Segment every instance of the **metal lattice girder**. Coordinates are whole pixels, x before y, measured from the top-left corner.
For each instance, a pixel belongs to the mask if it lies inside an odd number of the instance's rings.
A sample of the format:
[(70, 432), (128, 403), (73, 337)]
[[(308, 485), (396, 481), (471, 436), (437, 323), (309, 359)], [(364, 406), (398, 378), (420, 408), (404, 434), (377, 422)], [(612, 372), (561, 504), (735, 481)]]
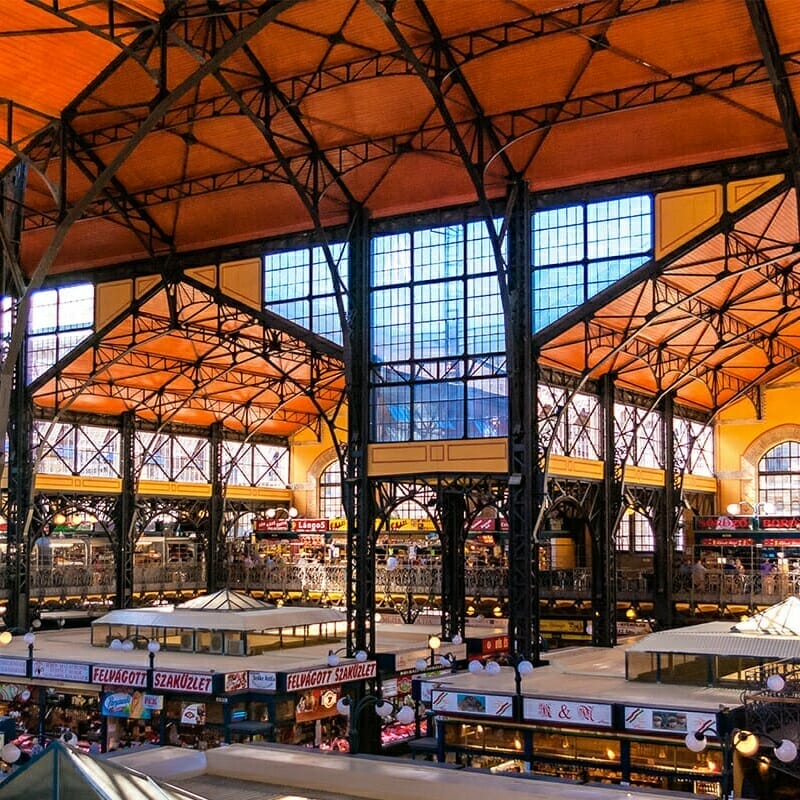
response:
[[(88, 340), (31, 385), (38, 405), (65, 412), (88, 393), (116, 399), (164, 422), (182, 410), (206, 410), (218, 419), (236, 419), (246, 430), (253, 431), (269, 419), (314, 427), (321, 410), (341, 404), (343, 369), (341, 358), (312, 351), (308, 345), (281, 329), (265, 330), (256, 315), (218, 304), (215, 298), (193, 286), (179, 285), (174, 292), (175, 303), (165, 304), (162, 292), (120, 314), (116, 323)], [(183, 352), (171, 356), (165, 343), (175, 336), (191, 341), (191, 362)], [(307, 409), (299, 407), (293, 399), (299, 396), (310, 398)], [(153, 385), (153, 375), (161, 375), (159, 385)]]

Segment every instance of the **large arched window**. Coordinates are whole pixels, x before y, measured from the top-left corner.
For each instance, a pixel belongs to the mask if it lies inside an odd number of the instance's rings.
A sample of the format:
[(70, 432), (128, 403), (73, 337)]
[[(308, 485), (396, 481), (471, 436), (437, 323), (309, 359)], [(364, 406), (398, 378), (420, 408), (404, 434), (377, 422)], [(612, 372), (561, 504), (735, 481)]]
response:
[(778, 514), (800, 514), (800, 441), (788, 441), (779, 444), (767, 451), (759, 463), (758, 472), (758, 503), (771, 503)]
[(342, 504), (342, 494), (341, 471), (338, 461), (334, 461), (320, 474), (318, 483), (319, 491), (319, 514), (322, 519), (343, 518), (345, 514)]

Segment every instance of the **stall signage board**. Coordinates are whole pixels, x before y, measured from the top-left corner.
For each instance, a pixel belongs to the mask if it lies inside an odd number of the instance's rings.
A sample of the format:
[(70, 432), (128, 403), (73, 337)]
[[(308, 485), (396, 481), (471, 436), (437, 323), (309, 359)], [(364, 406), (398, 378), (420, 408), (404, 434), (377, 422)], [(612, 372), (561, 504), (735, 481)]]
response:
[(245, 690), (248, 688), (248, 675), (247, 671), (235, 671), (237, 672), (226, 673), (224, 681), (224, 692), (233, 692)]
[(549, 698), (533, 698), (525, 697), (523, 704), (523, 716), (524, 720), (556, 722), (560, 724), (576, 724), (584, 726), (611, 728), (612, 724), (612, 705), (608, 704), (568, 701)]
[(50, 679), (62, 681), (87, 683), (91, 682), (91, 668), (89, 664), (84, 664), (69, 662), (46, 661), (33, 659), (32, 677), (37, 678)]
[(5, 657), (0, 658), (0, 674), (25, 677), (27, 673), (27, 660)]
[(212, 694), (212, 674), (178, 672), (155, 670), (153, 674), (153, 689), (165, 691), (207, 694)]
[(255, 689), (274, 692), (277, 690), (277, 675), (275, 672), (249, 671), (248, 676), (248, 684), (250, 689)]
[(511, 718), (513, 714), (513, 696), (501, 695), (490, 695), (464, 691), (442, 691), (434, 688), (431, 697), (431, 707), (434, 712), (445, 713), (456, 713), (503, 718)]
[(95, 665), (92, 670), (92, 682), (98, 684), (142, 688), (146, 686), (147, 680), (147, 671), (143, 669), (100, 665)]
[(637, 706), (625, 706), (625, 728), (629, 730), (662, 732), (680, 734), (684, 735), (689, 732), (701, 732), (710, 735), (714, 735), (714, 728), (716, 721), (716, 715), (712, 712), (693, 712), (673, 709), (653, 708)]
[(287, 692), (300, 691), (318, 687), (374, 678), (377, 673), (377, 662), (373, 660), (360, 662), (355, 661), (340, 664), (334, 667), (326, 667), (289, 673), (285, 675)]
[(481, 653), (484, 655), (500, 652), (508, 652), (510, 647), (508, 635), (502, 635), (498, 636), (492, 636), (481, 639)]

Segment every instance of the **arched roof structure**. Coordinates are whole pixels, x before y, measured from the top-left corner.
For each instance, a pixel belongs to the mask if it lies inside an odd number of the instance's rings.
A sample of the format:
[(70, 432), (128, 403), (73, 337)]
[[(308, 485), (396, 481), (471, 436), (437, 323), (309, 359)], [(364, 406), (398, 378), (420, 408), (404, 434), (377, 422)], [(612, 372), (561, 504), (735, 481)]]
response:
[[(23, 293), (59, 276), (86, 276), (101, 268), (118, 268), (121, 275), (156, 266), (164, 282), (143, 296), (137, 322), (99, 331), (93, 352), (39, 381), (35, 402), (47, 408), (104, 408), (152, 408), (155, 395), (185, 423), (222, 422), (286, 436), (316, 413), (309, 396), (332, 408), (343, 385), (340, 349), (261, 311), (243, 310), (206, 285), (180, 289), (226, 310), (216, 319), (191, 317), (192, 297), (181, 303), (171, 270), (177, 262), (208, 263), (246, 243), (348, 225), (358, 208), (375, 220), (462, 204), (475, 205), (488, 220), (516, 180), (524, 180), (537, 197), (564, 190), (580, 195), (592, 183), (614, 189), (705, 186), (775, 176), (755, 201), (725, 195), (703, 229), (534, 337), (539, 363), (588, 377), (612, 371), (620, 383), (657, 394), (667, 391), (709, 413), (794, 366), (800, 349), (795, 268), (798, 244), (800, 17), (795, 0), (534, 0), (102, 0), (8, 0), (0, 25), (0, 167), (3, 171), (5, 293)], [(255, 325), (274, 333), (272, 360), (243, 345)], [(142, 332), (157, 323), (172, 332), (144, 346)], [(262, 387), (264, 376), (285, 388), (271, 393)], [(235, 421), (234, 405), (257, 417)], [(215, 375), (190, 377), (202, 364)]]

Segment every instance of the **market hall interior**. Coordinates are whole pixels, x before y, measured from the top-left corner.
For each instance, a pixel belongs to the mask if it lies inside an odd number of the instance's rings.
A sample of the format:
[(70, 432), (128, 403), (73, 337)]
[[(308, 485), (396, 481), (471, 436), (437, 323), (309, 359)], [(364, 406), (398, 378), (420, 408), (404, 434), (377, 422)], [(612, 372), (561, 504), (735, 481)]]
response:
[[(0, 418), (4, 435), (0, 591), (11, 636), (88, 623), (116, 610), (167, 608), (228, 589), (274, 606), (343, 610), (345, 655), (376, 654), (378, 618), (402, 625), (434, 621), (440, 642), (465, 641), (473, 621), (504, 627), (508, 655), (542, 665), (549, 649), (579, 644), (611, 649), (626, 634), (758, 614), (799, 594), (800, 430), (796, 421), (798, 190), (800, 155), (795, 76), (800, 26), (789, 0), (646, 0), (632, 4), (469, 2), (468, 6), (407, 0), (179, 2), (26, 3), (13, 1), (0, 37), (2, 282)], [(193, 632), (185, 651), (228, 654), (272, 646), (267, 628), (246, 638), (219, 631)], [(143, 633), (133, 646), (181, 647), (181, 635)], [(31, 661), (44, 660), (41, 638), (17, 647)], [(47, 691), (32, 695), (46, 714)]]

